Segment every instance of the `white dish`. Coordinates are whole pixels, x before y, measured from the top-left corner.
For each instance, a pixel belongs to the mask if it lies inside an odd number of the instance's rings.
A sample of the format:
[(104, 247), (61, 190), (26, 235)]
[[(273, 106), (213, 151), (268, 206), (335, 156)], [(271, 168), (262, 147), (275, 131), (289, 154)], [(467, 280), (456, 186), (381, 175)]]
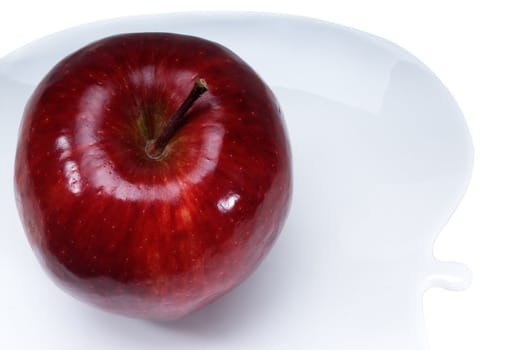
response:
[[(246, 13), (185, 13), (119, 19), (85, 25), (48, 36), (21, 48), (0, 60), (0, 108), (3, 124), (0, 134), (0, 221), (5, 226), (1, 236), (0, 275), (3, 286), (0, 290), (1, 328), (0, 348), (77, 349), (228, 349), (301, 349), (418, 350), (427, 348), (422, 307), (422, 295), (429, 286), (462, 291), (470, 282), (470, 271), (462, 264), (436, 261), (432, 254), (434, 240), (457, 206), (466, 189), (472, 169), (473, 149), (465, 121), (455, 101), (439, 80), (415, 57), (390, 42), (352, 29), (315, 20), (281, 15)], [(241, 286), (223, 298), (190, 316), (173, 323), (158, 323), (124, 318), (94, 309), (65, 295), (46, 277), (29, 248), (15, 209), (12, 179), (17, 130), (24, 104), (37, 83), (56, 62), (72, 51), (96, 39), (112, 34), (133, 31), (166, 31), (196, 35), (224, 44), (250, 63), (273, 88), (285, 114), (293, 152), (294, 170), (294, 197), (290, 215), (280, 239), (259, 269)]]

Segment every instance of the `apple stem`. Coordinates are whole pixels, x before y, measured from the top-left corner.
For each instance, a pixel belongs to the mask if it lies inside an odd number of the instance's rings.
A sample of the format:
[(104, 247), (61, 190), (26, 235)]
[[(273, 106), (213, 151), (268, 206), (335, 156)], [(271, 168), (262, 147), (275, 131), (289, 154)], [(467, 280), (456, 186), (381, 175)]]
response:
[(195, 82), (193, 87), (189, 94), (184, 101), (168, 121), (158, 138), (154, 139), (147, 143), (146, 148), (146, 152), (149, 157), (153, 159), (158, 159), (162, 157), (165, 148), (170, 141), (181, 124), (186, 120), (188, 111), (199, 97), (209, 89), (205, 80), (199, 77)]

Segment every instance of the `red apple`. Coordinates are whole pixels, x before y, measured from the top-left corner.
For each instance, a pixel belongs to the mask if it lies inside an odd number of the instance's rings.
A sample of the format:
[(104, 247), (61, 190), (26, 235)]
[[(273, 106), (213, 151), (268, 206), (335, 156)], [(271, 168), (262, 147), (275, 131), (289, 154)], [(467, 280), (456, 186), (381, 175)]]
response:
[(176, 319), (202, 306), (228, 291), (247, 277), (263, 259), (279, 234), (288, 211), (291, 188), (290, 151), (279, 107), (272, 92), (251, 68), (231, 51), (218, 44), (196, 37), (164, 33), (138, 33), (113, 36), (86, 46), (58, 63), (39, 85), (27, 105), (21, 126), (15, 166), (15, 184), (18, 209), (29, 241), (40, 261), (56, 282), (76, 297), (110, 311), (136, 317), (159, 319)]

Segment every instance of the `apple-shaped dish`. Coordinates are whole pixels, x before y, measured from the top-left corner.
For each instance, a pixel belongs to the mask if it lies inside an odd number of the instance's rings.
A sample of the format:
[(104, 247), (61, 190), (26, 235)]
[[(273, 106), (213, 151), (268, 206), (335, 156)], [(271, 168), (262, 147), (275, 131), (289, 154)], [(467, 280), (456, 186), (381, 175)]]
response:
[[(464, 195), (472, 170), (473, 148), (466, 124), (457, 104), (442, 83), (418, 59), (392, 43), (363, 32), (316, 20), (282, 15), (247, 13), (184, 13), (119, 19), (85, 25), (48, 36), (15, 51), (0, 60), (0, 110), (5, 121), (1, 136), (0, 219), (5, 227), (0, 239), (4, 261), (1, 278), (8, 287), (0, 291), (0, 304), (10, 317), (1, 319), (7, 342), (30, 348), (32, 339), (41, 339), (42, 346), (58, 348), (138, 349), (153, 348), (230, 349), (409, 349), (427, 349), (421, 297), (427, 288), (437, 287), (460, 291), (470, 283), (470, 272), (462, 264), (436, 261), (432, 253), (433, 243)], [(106, 314), (64, 297), (42, 274), (29, 249), (17, 216), (13, 193), (12, 177), (18, 127), (25, 103), (36, 85), (55, 63), (68, 54), (92, 41), (117, 33), (150, 31), (191, 34), (223, 44), (248, 62), (272, 88), (281, 104), (293, 152), (294, 196), (288, 220), (272, 252), (252, 276), (230, 294), (187, 317), (170, 324), (147, 322)], [(28, 337), (19, 337), (21, 329), (32, 332)]]

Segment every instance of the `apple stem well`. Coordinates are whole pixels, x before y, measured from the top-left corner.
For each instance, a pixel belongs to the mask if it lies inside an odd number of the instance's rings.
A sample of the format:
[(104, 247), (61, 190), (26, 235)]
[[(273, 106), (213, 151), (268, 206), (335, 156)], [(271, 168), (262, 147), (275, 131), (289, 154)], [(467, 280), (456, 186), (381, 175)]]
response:
[(186, 120), (188, 111), (196, 101), (200, 97), (209, 89), (205, 80), (199, 77), (195, 82), (193, 87), (189, 94), (184, 101), (168, 121), (158, 138), (154, 139), (147, 143), (145, 150), (147, 155), (152, 159), (158, 159), (162, 158), (165, 148), (172, 138), (182, 123)]

